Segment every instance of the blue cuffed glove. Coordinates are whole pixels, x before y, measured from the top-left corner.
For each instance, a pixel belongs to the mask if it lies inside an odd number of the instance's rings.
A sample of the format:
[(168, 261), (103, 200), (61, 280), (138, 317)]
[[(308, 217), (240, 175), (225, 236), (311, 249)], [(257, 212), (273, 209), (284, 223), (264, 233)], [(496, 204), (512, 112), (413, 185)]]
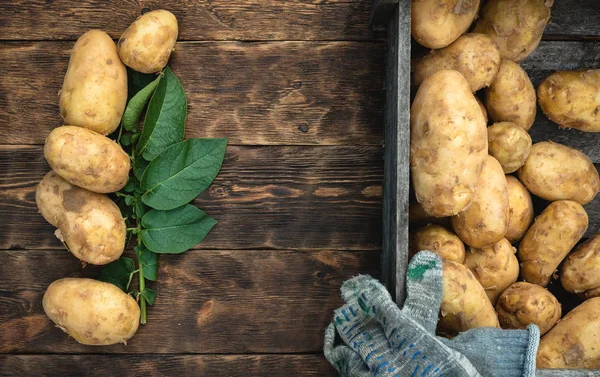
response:
[(376, 280), (368, 276), (358, 276), (343, 283), (341, 291), (346, 304), (335, 311), (333, 321), (326, 330), (324, 350), (325, 356), (341, 375), (355, 377), (439, 377), (462, 376), (509, 377), (535, 377), (535, 357), (539, 340), (539, 329), (534, 325), (530, 325), (527, 330), (505, 330), (493, 328), (472, 329), (460, 334), (451, 340), (435, 336), (435, 332), (442, 295), (442, 262), (438, 255), (424, 250), (417, 254), (410, 263), (407, 273), (407, 298), (402, 311), (398, 308), (385, 288)]

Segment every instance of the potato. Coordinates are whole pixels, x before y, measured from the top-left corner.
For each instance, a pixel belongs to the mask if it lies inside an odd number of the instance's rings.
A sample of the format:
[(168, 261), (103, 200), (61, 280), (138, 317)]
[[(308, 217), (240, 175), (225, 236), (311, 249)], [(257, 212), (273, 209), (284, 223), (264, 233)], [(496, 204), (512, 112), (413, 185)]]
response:
[(570, 312), (551, 330), (541, 339), (538, 350), (536, 363), (538, 368), (594, 369), (600, 368), (600, 296), (584, 302)]
[(436, 49), (446, 47), (467, 31), (477, 14), (480, 2), (479, 0), (412, 0), (411, 11), (411, 32), (414, 39), (420, 44), (426, 47)]
[(593, 297), (600, 296), (600, 233), (593, 237), (578, 247), (568, 257), (563, 264), (560, 277), (562, 285), (568, 292), (579, 294), (587, 299)]
[(87, 345), (110, 345), (120, 343), (126, 343), (135, 333), (139, 327), (140, 308), (131, 295), (125, 293), (113, 284), (85, 278), (64, 278), (53, 282), (47, 289), (43, 297), (43, 307), (46, 314), (56, 325), (80, 343)]
[(498, 319), (493, 307), (483, 288), (468, 268), (458, 263), (450, 261), (443, 261), (443, 295), (440, 310), (440, 318), (438, 324), (438, 332), (445, 334), (452, 335), (472, 328), (483, 327), (499, 327)]
[(600, 188), (600, 180), (597, 170), (591, 161), (586, 155), (579, 151), (561, 144), (546, 141), (534, 144), (525, 163), (518, 171), (519, 178), (531, 193), (549, 201), (562, 200), (573, 200), (583, 205), (589, 203), (596, 195)]
[(583, 236), (588, 226), (588, 218), (587, 214), (581, 205), (575, 201), (562, 200), (553, 202), (538, 216), (521, 241), (518, 250), (518, 256), (521, 263), (521, 275), (525, 281), (543, 286), (548, 284), (557, 267), (573, 247)]
[(119, 191), (129, 180), (130, 160), (128, 156), (118, 144), (112, 140), (95, 132), (83, 128), (72, 126), (63, 126), (54, 129), (45, 140), (44, 153), (45, 157), (51, 167), (56, 173), (69, 182), (75, 185), (97, 193), (109, 193)]
[(167, 65), (171, 53), (174, 49), (178, 34), (178, 25), (176, 17), (170, 12), (165, 10), (154, 10), (141, 16), (131, 24), (121, 36), (118, 42), (118, 52), (121, 59), (127, 66), (139, 72), (146, 73), (152, 73), (160, 71)]
[(561, 127), (572, 128), (588, 132), (600, 132), (600, 95), (600, 70), (583, 70), (579, 71), (568, 71), (556, 72), (545, 79), (539, 86), (537, 92), (539, 104), (545, 115)]
[(492, 246), (479, 249), (473, 248), (469, 248), (466, 252), (464, 264), (474, 275), (484, 289), (493, 306), (502, 292), (508, 287), (517, 281), (519, 274), (519, 263), (515, 255), (515, 250), (512, 246), (509, 241), (504, 238)]
[(518, 179), (512, 176), (506, 176), (509, 199), (509, 223), (505, 238), (512, 243), (515, 243), (521, 239), (533, 221), (534, 215), (534, 210), (532, 200), (528, 190), (525, 187)]
[(482, 101), (477, 97), (475, 97), (480, 107), (484, 117), (486, 125), (488, 124), (488, 114), (486, 109)]
[(126, 224), (117, 205), (105, 195), (92, 192), (70, 184), (53, 171), (49, 171), (37, 186), (36, 193), (36, 201), (39, 211), (48, 222), (59, 229), (56, 232), (57, 237), (63, 241), (71, 253), (83, 262), (99, 265), (107, 264), (120, 258), (125, 248), (126, 234)]
[(498, 160), (502, 167), (505, 174), (511, 173), (517, 171), (525, 162), (529, 155), (532, 144), (532, 140), (529, 134), (522, 128), (511, 122), (500, 122), (488, 127), (488, 136), (489, 154)]
[(536, 92), (526, 72), (517, 64), (509, 60), (504, 59), (494, 80), (490, 86), (485, 89), (485, 106), (491, 119), (496, 122), (502, 122), (506, 121), (515, 123), (524, 129), (529, 130), (535, 119), (537, 107), (536, 100)]
[(74, 45), (60, 94), (59, 103), (60, 113), (66, 124), (83, 127), (104, 135), (110, 134), (118, 127), (126, 105), (128, 93), (127, 72), (118, 55), (116, 46), (112, 39), (104, 32), (99, 30), (90, 30), (81, 36)]
[(428, 214), (438, 217), (443, 217), (453, 215), (461, 211), (471, 202), (482, 166), (487, 154), (487, 136), (485, 120), (478, 104), (463, 76), (457, 71), (443, 70), (435, 73), (424, 80), (417, 92), (411, 108), (411, 171), (416, 197)]
[(559, 320), (562, 314), (561, 306), (556, 297), (547, 290), (538, 285), (525, 282), (518, 282), (507, 288), (500, 296), (496, 305), (496, 309), (501, 327), (505, 329), (525, 329), (528, 325), (533, 324), (537, 325), (542, 335), (548, 332)]
[(465, 255), (465, 248), (463, 242), (454, 234), (443, 227), (438, 225), (428, 225), (418, 230), (415, 235), (412, 253), (416, 253), (423, 250), (427, 250), (437, 254), (444, 260), (450, 260), (459, 263), (463, 263)]
[(473, 32), (488, 34), (497, 44), (503, 58), (518, 62), (526, 58), (538, 45), (542, 37), (543, 32), (550, 18), (550, 8), (554, 0), (489, 0), (483, 7)]
[(508, 230), (508, 195), (507, 182), (501, 166), (497, 160), (487, 155), (479, 177), (476, 191), (469, 206), (451, 219), (453, 228), (456, 233), (467, 245), (477, 248), (482, 248), (494, 245), (502, 239)]
[(463, 35), (447, 47), (437, 50), (433, 50), (427, 55), (414, 61), (412, 65), (413, 71), (413, 83), (417, 86), (421, 84), (424, 79), (437, 71), (445, 69), (455, 70), (459, 72), (464, 76), (473, 92), (490, 85), (499, 70), (501, 59), (500, 53), (495, 43), (487, 35), (473, 33)]

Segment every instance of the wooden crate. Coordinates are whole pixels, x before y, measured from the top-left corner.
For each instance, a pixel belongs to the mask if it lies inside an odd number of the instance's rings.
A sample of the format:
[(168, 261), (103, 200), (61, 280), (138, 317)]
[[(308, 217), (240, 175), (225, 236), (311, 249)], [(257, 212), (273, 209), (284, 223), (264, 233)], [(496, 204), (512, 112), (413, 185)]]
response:
[[(372, 0), (372, 24), (375, 29), (387, 29), (386, 73), (385, 82), (386, 99), (384, 139), (383, 226), (383, 248), (381, 264), (381, 279), (400, 306), (405, 299), (405, 279), (408, 260), (408, 248), (409, 226), (408, 210), (409, 206), (410, 80), (411, 40), (410, 0)], [(548, 24), (546, 35), (550, 30), (551, 42), (542, 42), (533, 54), (520, 64), (528, 73), (535, 87), (553, 71), (583, 68), (600, 68), (600, 29), (595, 25), (592, 37), (586, 35), (587, 27), (600, 22), (600, 0), (559, 0), (553, 9), (553, 20), (558, 9), (562, 22)], [(538, 110), (535, 123), (530, 132), (533, 142), (552, 140), (581, 150), (591, 158), (598, 169), (600, 161), (600, 133), (586, 133), (575, 130), (559, 130), (558, 126), (550, 121)], [(540, 377), (600, 377), (600, 371), (538, 369), (535, 375)], [(585, 206), (590, 223), (586, 237), (600, 232), (600, 197)]]

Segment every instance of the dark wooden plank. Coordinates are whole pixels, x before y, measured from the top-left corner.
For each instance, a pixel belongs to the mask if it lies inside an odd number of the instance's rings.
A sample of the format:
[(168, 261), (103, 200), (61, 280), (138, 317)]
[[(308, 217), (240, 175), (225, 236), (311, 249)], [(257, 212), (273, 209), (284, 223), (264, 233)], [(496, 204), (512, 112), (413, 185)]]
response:
[(559, 37), (584, 38), (596, 38), (600, 37), (600, 26), (598, 22), (600, 18), (600, 2), (593, 0), (558, 0), (553, 3), (551, 14), (551, 19), (545, 30), (545, 38)]
[[(371, 23), (376, 30), (381, 29), (386, 29), (388, 25), (390, 18), (394, 16), (396, 7), (400, 0), (371, 0)], [(393, 35), (388, 34), (388, 41)], [(409, 0), (402, 0), (407, 1)]]
[(128, 377), (133, 376), (203, 376), (220, 377), (243, 376), (327, 376), (336, 377), (335, 371), (323, 356), (318, 355), (167, 355), (151, 355), (131, 355), (124, 357), (117, 355), (0, 355), (0, 377), (30, 377), (55, 376), (86, 377), (93, 373), (96, 376)]
[(0, 38), (7, 40), (75, 40), (86, 31), (93, 28), (103, 29), (114, 38), (119, 38), (120, 34), (146, 9), (166, 9), (175, 14), (179, 22), (179, 38), (183, 40), (367, 40), (375, 38), (369, 26), (370, 1), (366, 0), (330, 0), (320, 1), (306, 0), (290, 1), (268, 0), (229, 0), (193, 1), (167, 0), (156, 1), (136, 0), (118, 0), (114, 1), (94, 0), (83, 1), (75, 0), (52, 1), (32, 0), (24, 2), (20, 0), (5, 0), (0, 3)]
[[(252, 249), (263, 248), (308, 249), (379, 250), (381, 243), (381, 185), (383, 170), (380, 147), (237, 147), (229, 147), (222, 170), (214, 184), (197, 199), (195, 203), (220, 222), (199, 247), (222, 249)], [(0, 233), (0, 249), (63, 248), (53, 234), (53, 229), (37, 211), (35, 200), (35, 186), (49, 169), (44, 159), (41, 146), (0, 146), (0, 209), (2, 229)]]
[[(222, 42), (190, 43), (178, 43), (172, 61), (172, 68), (181, 80), (188, 96), (187, 137), (229, 137), (232, 144), (262, 145), (266, 144), (381, 145), (384, 95), (382, 80), (383, 74), (384, 45), (379, 43), (335, 42), (289, 42), (255, 43)], [(0, 76), (0, 144), (42, 144), (49, 131), (62, 123), (58, 110), (58, 95), (67, 66), (72, 42), (34, 42), (22, 43), (0, 42), (0, 59), (4, 67)]]
[(126, 345), (95, 347), (81, 345), (56, 328), (45, 315), (41, 304), (44, 291), (51, 282), (59, 278), (78, 276), (83, 272), (84, 276), (97, 276), (98, 268), (89, 266), (82, 270), (80, 263), (67, 252), (55, 250), (27, 250), (23, 251), (0, 251), (0, 353), (280, 353), (322, 352), (324, 328), (331, 321), (333, 310), (342, 304), (339, 289), (342, 281), (362, 272), (377, 276), (379, 252), (352, 252), (326, 251), (311, 252), (255, 250), (251, 251), (229, 251), (195, 250), (179, 255), (160, 256), (157, 302), (149, 309), (147, 322)]
[[(555, 71), (567, 70), (600, 68), (600, 42), (596, 41), (576, 42), (554, 41), (541, 41), (539, 47), (521, 64), (530, 76), (536, 88), (541, 81)], [(559, 129), (557, 125), (548, 119), (538, 106), (538, 111), (534, 125), (529, 131), (534, 142), (550, 140), (582, 150), (595, 162), (600, 162), (600, 133), (591, 133), (570, 129)]]
[(386, 61), (386, 98), (384, 154), (385, 163), (384, 170), (383, 235), (382, 268), (382, 279), (395, 299), (399, 303), (403, 302), (404, 296), (405, 271), (408, 261), (408, 215), (409, 187), (410, 95), (410, 74), (408, 69), (402, 69), (410, 65), (411, 44), (410, 29), (410, 1), (401, 1), (395, 10), (388, 26), (388, 51)]

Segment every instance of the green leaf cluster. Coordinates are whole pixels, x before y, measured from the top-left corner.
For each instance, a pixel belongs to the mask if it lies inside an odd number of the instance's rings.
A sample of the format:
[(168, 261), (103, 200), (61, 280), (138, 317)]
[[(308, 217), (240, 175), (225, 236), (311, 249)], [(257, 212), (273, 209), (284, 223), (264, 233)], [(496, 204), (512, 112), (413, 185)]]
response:
[[(127, 244), (135, 236), (137, 244), (134, 248), (136, 261), (125, 256), (105, 266), (98, 279), (114, 284), (140, 301), (142, 323), (146, 323), (146, 305), (153, 305), (156, 298), (156, 291), (146, 286), (146, 280), (156, 282), (158, 278), (158, 254), (177, 254), (185, 252), (202, 241), (217, 222), (198, 208), (189, 203), (212, 183), (220, 170), (225, 156), (227, 139), (192, 139), (184, 140), (187, 111), (187, 101), (182, 84), (168, 66), (158, 76), (142, 74), (128, 69), (129, 98), (116, 140), (130, 156), (132, 168), (129, 181), (121, 191), (115, 194), (117, 203), (126, 219), (128, 230)], [(130, 289), (133, 278), (137, 273), (139, 281), (137, 289)], [(143, 116), (143, 127), (137, 129)]]

